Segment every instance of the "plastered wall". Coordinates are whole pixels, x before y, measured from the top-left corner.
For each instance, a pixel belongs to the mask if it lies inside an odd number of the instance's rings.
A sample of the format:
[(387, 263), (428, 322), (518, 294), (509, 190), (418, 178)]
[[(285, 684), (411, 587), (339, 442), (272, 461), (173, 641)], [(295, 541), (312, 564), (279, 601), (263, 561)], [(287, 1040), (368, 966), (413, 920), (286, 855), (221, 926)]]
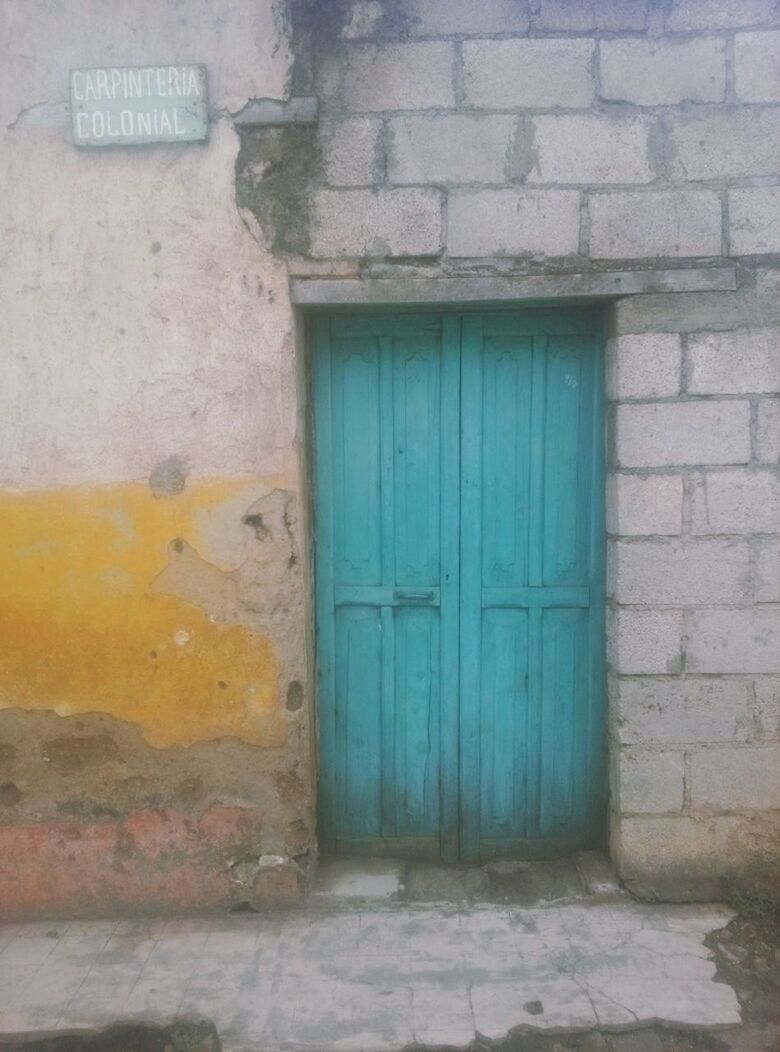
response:
[[(4, 303), (0, 398), (0, 637), (0, 897), (12, 913), (95, 911), (227, 905), (267, 892), (271, 895), (293, 893), (313, 841), (306, 656), (295, 355), (285, 267), (274, 259), (254, 218), (237, 207), (234, 170), (240, 142), (229, 115), (255, 97), (285, 97), (291, 65), (284, 10), (273, 3), (139, 3), (125, 9), (103, 2), (11, 3), (3, 4), (0, 132), (3, 173), (0, 297)], [(207, 64), (212, 112), (208, 145), (83, 151), (71, 145), (66, 99), (70, 67), (189, 62)], [(255, 864), (261, 856), (278, 859), (258, 876)]]

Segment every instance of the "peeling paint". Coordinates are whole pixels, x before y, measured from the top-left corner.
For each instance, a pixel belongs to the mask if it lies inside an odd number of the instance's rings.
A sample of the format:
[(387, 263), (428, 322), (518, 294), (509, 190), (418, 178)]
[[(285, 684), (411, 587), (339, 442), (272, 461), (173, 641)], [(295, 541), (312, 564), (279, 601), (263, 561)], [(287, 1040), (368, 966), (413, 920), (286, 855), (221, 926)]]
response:
[(224, 501), (239, 497), (245, 509), (255, 504), (259, 487), (255, 481), (229, 480), (198, 481), (169, 499), (159, 500), (142, 484), (1, 495), (0, 512), (4, 525), (0, 561), (0, 630), (6, 643), (0, 656), (0, 707), (52, 708), (63, 716), (98, 710), (138, 724), (151, 745), (162, 747), (233, 735), (255, 745), (278, 746), (285, 740), (287, 725), (279, 697), (279, 658), (273, 638), (242, 621), (236, 581), (230, 576), (250, 555), (246, 549), (235, 553), (238, 565), (224, 569), (200, 557), (198, 515), (217, 513)]
[(0, 826), (0, 893), (3, 917), (10, 918), (28, 915), (75, 916), (93, 914), (96, 906), (117, 916), (140, 908), (164, 911), (232, 905), (236, 895), (229, 871), (229, 859), (261, 851), (262, 829), (258, 812), (241, 807), (219, 806), (209, 809), (196, 821), (174, 809), (143, 809), (118, 820), (86, 824), (75, 819), (15, 826)]

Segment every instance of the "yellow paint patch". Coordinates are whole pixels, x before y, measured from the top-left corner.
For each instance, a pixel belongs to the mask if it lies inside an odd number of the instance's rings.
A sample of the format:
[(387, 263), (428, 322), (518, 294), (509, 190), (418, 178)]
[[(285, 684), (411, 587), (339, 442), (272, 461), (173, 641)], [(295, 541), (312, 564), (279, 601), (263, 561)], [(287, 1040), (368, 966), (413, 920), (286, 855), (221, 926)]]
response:
[(99, 711), (138, 724), (151, 745), (163, 747), (234, 735), (256, 745), (271, 746), (284, 742), (286, 724), (280, 710), (277, 660), (273, 642), (240, 624), (216, 625), (196, 605), (152, 592), (151, 584), (166, 565), (168, 544), (179, 536), (198, 549), (201, 525), (227, 503), (247, 508), (258, 495), (258, 483), (245, 480), (197, 481), (175, 497), (155, 498), (145, 484), (23, 493), (0, 493), (0, 708), (52, 709), (63, 715)]

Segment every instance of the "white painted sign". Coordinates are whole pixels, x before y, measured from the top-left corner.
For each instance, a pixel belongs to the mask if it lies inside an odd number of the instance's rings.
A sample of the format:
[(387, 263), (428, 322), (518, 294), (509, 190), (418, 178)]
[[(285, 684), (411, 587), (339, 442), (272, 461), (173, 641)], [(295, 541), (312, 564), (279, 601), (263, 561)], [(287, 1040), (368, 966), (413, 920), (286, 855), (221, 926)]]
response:
[(114, 67), (72, 70), (70, 74), (70, 101), (74, 142), (78, 146), (92, 147), (204, 141), (208, 136), (208, 115), (206, 70), (204, 65), (171, 65), (139, 67)]

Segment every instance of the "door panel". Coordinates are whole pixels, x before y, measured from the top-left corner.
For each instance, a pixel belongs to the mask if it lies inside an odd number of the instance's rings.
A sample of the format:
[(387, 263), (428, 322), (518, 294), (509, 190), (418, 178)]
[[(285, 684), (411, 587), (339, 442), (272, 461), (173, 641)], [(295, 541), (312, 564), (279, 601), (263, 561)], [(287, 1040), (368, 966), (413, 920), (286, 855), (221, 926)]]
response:
[(524, 831), (526, 824), (528, 766), (528, 612), (520, 609), (489, 609), (484, 612), (482, 624), (481, 655), (482, 676), (481, 681), (479, 734), (480, 746), (480, 805), (481, 835), (494, 838), (510, 835), (518, 825)]
[(581, 807), (586, 798), (584, 790), (587, 784), (587, 735), (581, 733), (587, 729), (587, 711), (583, 711), (582, 700), (588, 696), (586, 690), (588, 667), (587, 642), (587, 610), (583, 608), (561, 608), (549, 607), (542, 610), (542, 677), (539, 711), (541, 727), (541, 757), (538, 834), (544, 838), (576, 835), (583, 817), (587, 818), (587, 808)]
[(392, 825), (394, 835), (402, 837), (438, 835), (440, 815), (439, 756), (440, 670), (439, 614), (437, 610), (402, 607), (395, 610), (394, 636), (396, 645), (394, 678), (395, 684), (394, 710), (395, 714), (394, 771), (395, 791), (388, 792), (388, 799), (395, 804)]
[(462, 799), (461, 855), (472, 858), (544, 855), (593, 841), (602, 796), (600, 756), (594, 755), (592, 690), (601, 691), (601, 628), (589, 632), (591, 618), (599, 619), (603, 607), (601, 549), (591, 543), (602, 499), (600, 465), (601, 433), (595, 429), (598, 358), (593, 334), (566, 331), (567, 315), (529, 329), (532, 315), (467, 315), (463, 321), (461, 426), (462, 434), (461, 691), (461, 749)]
[(370, 606), (349, 605), (336, 608), (336, 695), (341, 700), (336, 716), (336, 740), (342, 766), (337, 803), (340, 825), (348, 836), (367, 837), (380, 835), (381, 769), (379, 765), (366, 763), (366, 756), (378, 756), (381, 745), (381, 704), (382, 636), (379, 610)]
[(543, 582), (549, 585), (568, 584), (587, 585), (589, 577), (589, 551), (591, 502), (590, 453), (592, 442), (592, 415), (594, 348), (583, 344), (582, 336), (547, 337), (544, 355), (544, 462), (542, 524), (543, 546)]
[(528, 582), (528, 545), (531, 412), (531, 336), (524, 336), (514, 340), (506, 336), (495, 339), (484, 338), (482, 352), (482, 541), (483, 582), (486, 586), (523, 585)]
[[(317, 486), (318, 664), (322, 817), (321, 839), (326, 850), (404, 852), (410, 843), (440, 856), (448, 830), (457, 834), (457, 772), (442, 772), (443, 735), (456, 733), (456, 688), (446, 686), (458, 670), (457, 519), (442, 504), (442, 490), (457, 494), (457, 419), (451, 405), (457, 398), (458, 354), (443, 356), (444, 323), (440, 316), (401, 319), (335, 319), (320, 326), (315, 364)], [(335, 671), (330, 674), (329, 623), (335, 617)], [(441, 709), (445, 698), (453, 712), (448, 719)]]
[(379, 347), (367, 341), (348, 340), (333, 355), (334, 431), (341, 453), (333, 459), (336, 504), (343, 512), (335, 519), (335, 572), (338, 580), (355, 584), (379, 584), (382, 578), (381, 563), (382, 543), (380, 505), (380, 456)]
[(603, 452), (600, 362), (595, 315), (584, 311), (321, 318), (315, 340), (315, 443), (317, 462), (317, 589), (321, 844), (330, 851), (434, 855), (450, 860), (541, 856), (596, 842), (603, 812)]

